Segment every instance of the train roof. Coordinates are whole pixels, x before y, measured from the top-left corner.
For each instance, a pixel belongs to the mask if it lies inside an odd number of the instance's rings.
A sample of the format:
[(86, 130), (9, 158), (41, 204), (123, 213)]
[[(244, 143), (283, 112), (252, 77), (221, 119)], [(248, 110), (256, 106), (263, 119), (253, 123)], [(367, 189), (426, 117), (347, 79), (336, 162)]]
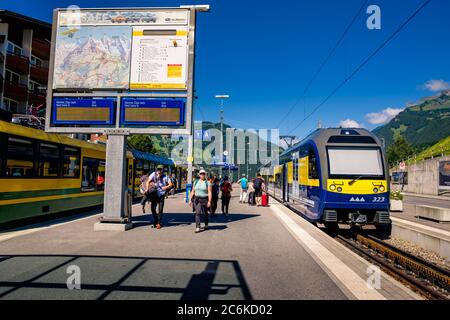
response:
[[(317, 143), (323, 144), (330, 143), (345, 143), (343, 138), (338, 137), (359, 137), (354, 140), (360, 140), (359, 144), (370, 143), (375, 143), (380, 144), (378, 137), (371, 132), (366, 129), (360, 128), (320, 128), (317, 129), (302, 140), (293, 146), (284, 151), (280, 156), (288, 154), (298, 149), (302, 145), (308, 141), (313, 140)], [(368, 138), (363, 137), (370, 137)]]
[[(27, 137), (39, 140), (61, 144), (91, 149), (103, 152), (106, 152), (106, 146), (103, 144), (98, 144), (72, 138), (58, 134), (52, 133), (47, 133), (44, 131), (24, 126), (3, 121), (0, 120), (0, 132), (3, 132), (19, 136)], [(149, 153), (130, 148), (127, 152), (128, 157), (132, 156), (136, 158), (169, 165), (174, 165), (173, 161), (169, 159)]]
[(3, 121), (0, 121), (0, 132), (41, 140), (55, 143), (68, 145), (83, 148), (87, 148), (91, 149), (105, 152), (106, 150), (105, 145), (91, 143), (89, 142), (71, 138), (63, 135), (57, 134), (48, 133), (42, 130), (32, 128), (24, 126)]

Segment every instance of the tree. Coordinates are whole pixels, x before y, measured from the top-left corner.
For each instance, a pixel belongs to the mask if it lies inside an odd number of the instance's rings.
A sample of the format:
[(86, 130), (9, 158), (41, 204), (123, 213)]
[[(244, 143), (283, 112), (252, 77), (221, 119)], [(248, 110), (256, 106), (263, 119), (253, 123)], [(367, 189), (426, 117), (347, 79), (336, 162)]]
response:
[(133, 135), (128, 138), (128, 142), (136, 149), (140, 151), (152, 153), (156, 153), (150, 137), (151, 136), (143, 135)]
[(391, 167), (397, 164), (400, 160), (405, 160), (414, 153), (414, 151), (412, 147), (406, 140), (402, 135), (398, 135), (393, 144), (392, 144), (388, 147), (387, 152), (388, 162)]

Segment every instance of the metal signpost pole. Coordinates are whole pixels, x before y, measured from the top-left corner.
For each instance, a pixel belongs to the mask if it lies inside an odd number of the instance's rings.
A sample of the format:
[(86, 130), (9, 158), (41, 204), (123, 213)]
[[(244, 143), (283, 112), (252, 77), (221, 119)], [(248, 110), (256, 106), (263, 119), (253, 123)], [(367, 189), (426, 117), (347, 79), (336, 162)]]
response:
[[(129, 218), (127, 210), (128, 206), (126, 193), (128, 192), (127, 188), (126, 173), (127, 175), (126, 154), (127, 139), (128, 131), (121, 129), (112, 129), (104, 132), (108, 135), (106, 154), (105, 190), (104, 191), (104, 209), (101, 222), (95, 224), (95, 230), (109, 230), (114, 229), (127, 230), (131, 228), (132, 224)], [(111, 224), (104, 224), (108, 222)]]

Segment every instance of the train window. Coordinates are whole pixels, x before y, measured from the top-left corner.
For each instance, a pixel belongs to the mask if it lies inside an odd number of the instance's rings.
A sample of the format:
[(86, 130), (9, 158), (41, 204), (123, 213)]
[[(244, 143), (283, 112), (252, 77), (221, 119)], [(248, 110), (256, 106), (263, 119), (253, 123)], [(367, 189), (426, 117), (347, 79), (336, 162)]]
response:
[(63, 150), (63, 177), (77, 178), (79, 177), (80, 167), (80, 153), (79, 149), (70, 147), (64, 147)]
[(330, 175), (346, 176), (350, 177), (357, 176), (383, 176), (384, 174), (383, 164), (380, 150), (378, 148), (336, 147), (328, 147), (328, 158)]
[(59, 146), (45, 143), (40, 143), (39, 152), (39, 177), (56, 177), (60, 176), (60, 171), (61, 167)]
[(308, 179), (319, 179), (318, 166), (317, 157), (315, 152), (313, 148), (310, 148), (308, 151)]
[(367, 136), (354, 136), (348, 135), (350, 136), (346, 136), (342, 135), (344, 136), (332, 136), (328, 139), (328, 143), (352, 143), (371, 144), (376, 144), (376, 142), (373, 137)]
[(82, 192), (86, 192), (103, 191), (105, 182), (105, 162), (101, 160), (89, 158), (83, 158), (82, 173), (82, 181), (81, 188)]
[(33, 161), (34, 157), (34, 152), (33, 143), (28, 140), (20, 138), (9, 137), (8, 140), (7, 152), (6, 171), (6, 175), (9, 177), (32, 177), (34, 174), (34, 165)]

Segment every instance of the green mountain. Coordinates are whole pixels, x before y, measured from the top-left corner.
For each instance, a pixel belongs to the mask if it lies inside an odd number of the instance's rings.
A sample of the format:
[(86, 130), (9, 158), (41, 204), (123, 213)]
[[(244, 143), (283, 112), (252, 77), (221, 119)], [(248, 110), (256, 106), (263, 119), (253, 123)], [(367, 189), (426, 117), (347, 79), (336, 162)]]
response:
[(384, 139), (387, 147), (393, 143), (397, 135), (403, 135), (408, 142), (417, 150), (421, 150), (430, 146), (449, 136), (450, 136), (450, 90), (447, 90), (434, 97), (426, 98), (414, 105), (408, 107), (387, 124), (372, 130), (378, 137)]
[(424, 150), (418, 154), (417, 154), (415, 158), (412, 158), (409, 162), (425, 160), (434, 157), (438, 157), (444, 155), (449, 155), (450, 153), (450, 136), (448, 136), (432, 146)]

